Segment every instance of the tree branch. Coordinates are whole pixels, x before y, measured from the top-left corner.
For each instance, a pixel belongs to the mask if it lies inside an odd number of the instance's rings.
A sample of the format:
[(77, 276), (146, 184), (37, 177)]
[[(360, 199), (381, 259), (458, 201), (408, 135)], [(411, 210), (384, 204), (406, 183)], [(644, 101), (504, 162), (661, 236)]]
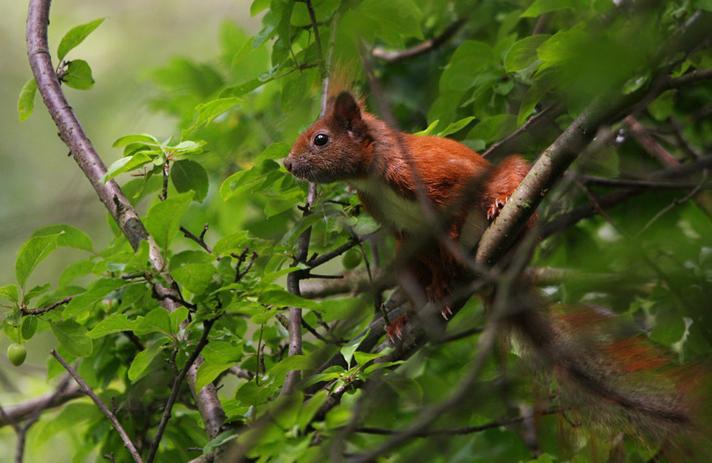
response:
[(675, 78), (669, 78), (666, 84), (667, 88), (677, 88), (697, 83), (706, 80), (712, 79), (712, 69), (700, 69), (688, 73), (682, 76)]
[(0, 427), (7, 425), (14, 425), (32, 416), (37, 412), (41, 412), (48, 409), (60, 406), (69, 401), (82, 396), (83, 394), (80, 388), (75, 383), (67, 384), (61, 380), (59, 385), (55, 391), (28, 401), (12, 406), (6, 408), (4, 415), (0, 416)]
[(502, 154), (507, 154), (517, 150), (513, 149), (522, 138), (533, 130), (553, 121), (556, 117), (562, 113), (562, 107), (556, 105), (552, 105), (545, 108), (527, 120), (523, 125), (501, 140), (493, 144), (481, 154), (484, 157), (494, 158)]
[(446, 28), (441, 34), (411, 47), (401, 50), (391, 50), (380, 47), (374, 47), (371, 53), (373, 57), (383, 60), (389, 63), (393, 63), (408, 58), (415, 57), (435, 49), (439, 47), (455, 35), (466, 22), (466, 19), (459, 19)]
[[(543, 224), (539, 229), (539, 235), (542, 239), (546, 238), (567, 228), (584, 219), (592, 216), (598, 213), (598, 208), (605, 209), (612, 207), (619, 204), (632, 197), (645, 192), (648, 188), (640, 187), (622, 189), (598, 198), (597, 202), (597, 206), (590, 204), (583, 205), (576, 208)], [(683, 177), (697, 173), (703, 169), (712, 168), (712, 155), (708, 155), (694, 162), (683, 164), (674, 168), (661, 170), (650, 176), (650, 180)]]
[(197, 236), (185, 227), (181, 226), (180, 230), (186, 238), (193, 240), (195, 242), (208, 253), (212, 253), (212, 251), (205, 241), (205, 235), (208, 229), (208, 224), (205, 224), (199, 236)]
[[(69, 148), (73, 157), (133, 248), (137, 249), (142, 241), (147, 240), (149, 247), (149, 260), (156, 271), (164, 273), (164, 278), (172, 285), (174, 281), (170, 275), (165, 272), (166, 263), (156, 242), (147, 232), (137, 213), (114, 179), (104, 183), (103, 178), (106, 173), (106, 168), (96, 151), (62, 92), (58, 78), (52, 65), (47, 39), (47, 27), (49, 23), (50, 0), (30, 0), (27, 19), (26, 34), (28, 57), (39, 91), (47, 108), (59, 131), (59, 136)], [(192, 391), (210, 437), (215, 437), (219, 431), (225, 416), (221, 408), (215, 389), (210, 385), (200, 391)], [(161, 303), (170, 311), (175, 310), (176, 306), (174, 302), (166, 298)], [(188, 375), (189, 383), (194, 384), (197, 370), (192, 369)]]
[[(465, 435), (484, 431), (523, 422), (526, 418), (525, 416), (519, 416), (495, 421), (481, 425), (455, 428), (437, 429), (424, 430), (413, 434), (413, 437), (419, 438), (423, 438), (440, 435), (450, 436), (453, 435)], [(378, 435), (392, 435), (397, 434), (402, 431), (397, 430), (373, 427), (358, 427), (355, 431), (359, 433)], [(549, 409), (535, 414), (541, 416), (560, 413), (561, 409)]]
[(74, 379), (82, 391), (92, 399), (97, 406), (108, 419), (119, 435), (122, 441), (136, 463), (144, 463), (134, 444), (116, 417), (88, 385), (79, 375), (74, 368), (69, 365), (66, 361), (54, 348), (51, 353), (55, 358)]
[(68, 296), (59, 301), (53, 303), (44, 307), (36, 308), (31, 308), (21, 307), (20, 310), (23, 315), (40, 315), (55, 309), (61, 306), (70, 302), (73, 298), (73, 296)]
[(180, 392), (181, 387), (186, 376), (203, 349), (208, 344), (208, 336), (215, 322), (215, 318), (211, 320), (206, 320), (203, 324), (204, 328), (201, 336), (193, 351), (178, 375), (174, 379), (168, 399), (164, 407), (163, 412), (153, 443), (150, 448), (146, 461), (148, 463), (153, 462), (162, 438), (169, 420), (171, 416), (172, 408), (176, 401)]

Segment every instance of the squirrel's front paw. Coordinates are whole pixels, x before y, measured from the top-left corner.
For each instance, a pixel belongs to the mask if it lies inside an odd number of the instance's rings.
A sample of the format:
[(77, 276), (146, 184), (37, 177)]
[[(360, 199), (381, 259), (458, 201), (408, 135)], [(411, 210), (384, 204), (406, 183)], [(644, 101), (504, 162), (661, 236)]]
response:
[(498, 197), (488, 208), (486, 214), (488, 221), (492, 221), (498, 216), (500, 211), (505, 205), (509, 197)]
[(396, 344), (397, 341), (402, 339), (405, 332), (405, 329), (408, 322), (408, 317), (405, 315), (401, 315), (390, 322), (386, 327), (386, 333), (389, 339), (392, 344)]
[(453, 313), (452, 308), (448, 305), (444, 305), (442, 308), (440, 313), (444, 320), (448, 321), (453, 315)]

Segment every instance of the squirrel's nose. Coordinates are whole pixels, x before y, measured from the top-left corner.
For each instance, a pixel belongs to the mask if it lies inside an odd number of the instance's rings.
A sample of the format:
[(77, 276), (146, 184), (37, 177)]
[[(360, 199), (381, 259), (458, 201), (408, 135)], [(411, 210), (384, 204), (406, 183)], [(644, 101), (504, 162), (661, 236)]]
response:
[(287, 171), (291, 172), (293, 167), (293, 163), (290, 157), (288, 157), (284, 159), (283, 164)]

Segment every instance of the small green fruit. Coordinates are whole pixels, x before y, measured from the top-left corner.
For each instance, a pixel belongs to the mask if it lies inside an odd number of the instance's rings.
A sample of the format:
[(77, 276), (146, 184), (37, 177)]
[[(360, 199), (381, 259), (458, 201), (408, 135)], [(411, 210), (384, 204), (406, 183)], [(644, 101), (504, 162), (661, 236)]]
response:
[(354, 269), (361, 263), (362, 257), (360, 250), (353, 248), (344, 254), (342, 261), (343, 265), (346, 269)]
[(24, 346), (20, 344), (14, 343), (9, 346), (7, 350), (7, 354), (8, 358), (13, 365), (18, 366), (22, 365), (26, 358), (27, 352)]

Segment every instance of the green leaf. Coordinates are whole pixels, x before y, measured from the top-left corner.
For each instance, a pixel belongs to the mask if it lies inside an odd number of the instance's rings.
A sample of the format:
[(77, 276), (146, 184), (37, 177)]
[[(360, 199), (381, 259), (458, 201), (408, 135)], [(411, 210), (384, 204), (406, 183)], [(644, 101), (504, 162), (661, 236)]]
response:
[(514, 43), (510, 48), (504, 58), (504, 66), (506, 71), (511, 73), (520, 71), (525, 69), (532, 65), (537, 59), (537, 48), (550, 37), (548, 35), (541, 34), (527, 37)]
[(535, 0), (521, 15), (521, 17), (536, 17), (549, 12), (565, 9), (573, 9), (586, 6), (575, 0)]
[(254, 0), (251, 5), (250, 8), (250, 16), (254, 16), (258, 14), (269, 7), (270, 3), (270, 0)]
[(675, 102), (676, 90), (669, 90), (660, 94), (648, 107), (651, 114), (657, 121), (663, 121), (669, 118), (673, 114)]
[(147, 369), (154, 359), (160, 352), (162, 347), (162, 343), (155, 343), (144, 350), (138, 353), (132, 361), (128, 371), (128, 377), (131, 382), (134, 382), (141, 378), (147, 371)]
[(214, 119), (242, 102), (241, 98), (235, 97), (226, 97), (224, 98), (219, 98), (197, 105), (194, 112), (195, 116), (189, 131), (194, 130), (204, 125), (211, 123)]
[(133, 144), (140, 144), (152, 146), (158, 146), (159, 144), (158, 140), (153, 136), (149, 134), (131, 134), (118, 138), (111, 146), (115, 148), (124, 147)]
[(44, 284), (35, 286), (24, 294), (24, 302), (28, 302), (35, 298), (40, 296), (45, 293), (49, 290), (51, 286), (48, 282)]
[(694, 8), (700, 9), (712, 12), (712, 0), (693, 0), (693, 4)]
[(313, 367), (312, 361), (309, 357), (300, 354), (287, 357), (276, 364), (269, 370), (270, 375), (276, 378), (282, 378), (288, 371), (303, 370)]
[(345, 33), (357, 33), (366, 40), (381, 39), (387, 44), (393, 46), (403, 46), (405, 38), (423, 39), (421, 25), (422, 12), (413, 0), (364, 0), (342, 23)]
[(195, 200), (199, 202), (203, 201), (207, 195), (209, 186), (209, 179), (207, 173), (200, 163), (190, 160), (180, 160), (175, 162), (171, 168), (170, 176), (174, 186), (179, 193), (187, 192), (191, 190), (195, 192)]
[(82, 90), (91, 88), (95, 82), (92, 75), (92, 71), (90, 65), (84, 60), (74, 60), (69, 62), (66, 71), (62, 77), (62, 81), (69, 87)]
[(25, 83), (21, 89), (19, 95), (17, 105), (19, 120), (22, 121), (26, 120), (33, 112), (35, 96), (37, 91), (37, 85), (35, 79), (32, 78)]
[[(229, 430), (221, 433), (213, 439), (208, 442), (203, 448), (203, 454), (208, 455), (223, 445), (236, 438), (240, 435), (237, 430)], [(255, 3), (259, 2), (261, 0), (257, 0)]]
[(68, 31), (61, 40), (57, 50), (58, 60), (60, 61), (64, 59), (68, 52), (77, 46), (86, 39), (86, 37), (94, 31), (104, 20), (104, 18), (100, 18), (73, 28)]
[(362, 366), (371, 361), (386, 354), (382, 350), (381, 352), (371, 353), (355, 351), (354, 353), (354, 357), (358, 365)]
[(170, 326), (171, 332), (175, 334), (179, 332), (181, 323), (186, 319), (189, 313), (188, 309), (185, 307), (180, 307), (173, 311), (169, 313), (170, 322)]
[(259, 163), (266, 159), (277, 159), (282, 158), (287, 156), (291, 147), (288, 143), (280, 142), (278, 143), (274, 143), (270, 145), (261, 152), (255, 159), (255, 163)]
[(189, 154), (198, 153), (202, 152), (206, 142), (204, 141), (185, 140), (175, 145), (170, 147), (174, 152), (176, 154)]
[(155, 204), (148, 210), (145, 223), (147, 229), (162, 249), (168, 249), (168, 245), (178, 232), (181, 221), (195, 193), (191, 191), (184, 193), (178, 194), (163, 201)]
[(288, 292), (281, 288), (279, 289), (271, 289), (264, 292), (259, 296), (259, 301), (264, 304), (268, 304), (280, 307), (299, 307), (309, 309), (319, 310), (320, 306), (318, 302), (313, 300), (307, 299)]
[(426, 136), (432, 134), (434, 130), (438, 125), (439, 124), (439, 120), (435, 119), (437, 120), (432, 121), (425, 129), (414, 133), (414, 135)]
[(51, 322), (51, 328), (55, 336), (66, 351), (78, 357), (89, 356), (92, 352), (92, 339), (87, 336), (87, 331), (83, 326), (72, 320)]
[(32, 237), (21, 246), (18, 252), (15, 266), (16, 276), (17, 280), (21, 287), (25, 286), (26, 280), (39, 263), (43, 260), (53, 251), (57, 248), (58, 239), (60, 234), (47, 235)]
[(367, 336), (363, 335), (356, 338), (349, 343), (341, 347), (340, 352), (344, 358), (348, 366), (350, 367), (351, 361), (355, 352), (358, 348), (361, 343)]
[(134, 330), (137, 335), (143, 335), (158, 332), (167, 335), (171, 335), (171, 320), (167, 310), (163, 308), (154, 308), (144, 317), (136, 321)]
[(61, 247), (70, 247), (93, 252), (93, 246), (91, 238), (83, 231), (71, 225), (58, 224), (45, 227), (38, 230), (33, 233), (33, 237), (53, 235), (58, 235), (57, 241), (57, 245)]
[(329, 395), (327, 391), (322, 389), (315, 394), (306, 402), (304, 404), (301, 409), (297, 420), (300, 430), (304, 430), (312, 420), (316, 414), (321, 408), (328, 398)]
[(102, 180), (106, 182), (120, 174), (126, 172), (131, 171), (151, 162), (154, 156), (150, 156), (144, 152), (140, 152), (132, 156), (123, 157), (112, 163), (108, 169)]
[(110, 334), (126, 331), (132, 331), (135, 325), (134, 321), (128, 319), (126, 315), (122, 313), (115, 313), (101, 321), (91, 330), (87, 334), (88, 337), (95, 339), (103, 337)]
[(70, 303), (65, 307), (64, 312), (65, 317), (75, 317), (82, 313), (85, 309), (92, 307), (97, 303), (103, 300), (106, 295), (126, 284), (126, 282), (120, 279), (102, 278), (92, 283), (85, 292), (74, 297)]
[(200, 365), (196, 380), (196, 390), (200, 390), (213, 381), (224, 371), (235, 365), (234, 363), (217, 363), (205, 362)]
[(479, 122), (468, 134), (467, 139), (480, 139), (488, 143), (503, 137), (503, 136), (516, 128), (516, 116), (509, 114), (499, 114), (485, 119)]
[(217, 256), (223, 256), (228, 255), (233, 252), (240, 252), (249, 244), (250, 240), (249, 235), (247, 231), (242, 230), (226, 236), (217, 242), (213, 248), (213, 253)]
[(5, 299), (15, 303), (19, 302), (19, 294), (18, 287), (13, 284), (8, 284), (0, 287), (0, 299)]
[(213, 265), (204, 263), (188, 263), (172, 270), (172, 275), (181, 287), (185, 288), (195, 294), (199, 294), (205, 292), (211, 282), (216, 271)]
[(88, 274), (92, 272), (97, 264), (91, 260), (80, 260), (67, 265), (62, 272), (58, 282), (59, 287), (66, 287), (73, 283), (75, 279)]
[(458, 132), (468, 125), (471, 121), (475, 119), (474, 115), (459, 120), (448, 125), (448, 126), (438, 133), (439, 136), (444, 137), (451, 134)]
[(23, 318), (21, 330), (22, 338), (28, 340), (32, 338), (37, 329), (38, 321), (37, 317), (33, 316), (27, 316)]

